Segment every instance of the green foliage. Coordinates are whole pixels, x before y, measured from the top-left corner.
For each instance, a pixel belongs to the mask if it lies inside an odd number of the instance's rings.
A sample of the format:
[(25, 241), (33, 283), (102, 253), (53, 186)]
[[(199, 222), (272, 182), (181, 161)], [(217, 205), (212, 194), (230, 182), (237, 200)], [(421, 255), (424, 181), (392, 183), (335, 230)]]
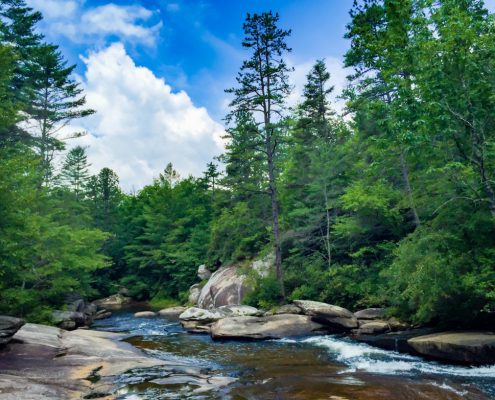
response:
[(253, 284), (253, 289), (245, 297), (243, 301), (244, 304), (266, 310), (272, 309), (273, 308), (280, 304), (280, 294), (281, 292), (280, 285), (277, 279), (273, 274), (266, 277), (260, 277), (258, 276), (250, 279)]

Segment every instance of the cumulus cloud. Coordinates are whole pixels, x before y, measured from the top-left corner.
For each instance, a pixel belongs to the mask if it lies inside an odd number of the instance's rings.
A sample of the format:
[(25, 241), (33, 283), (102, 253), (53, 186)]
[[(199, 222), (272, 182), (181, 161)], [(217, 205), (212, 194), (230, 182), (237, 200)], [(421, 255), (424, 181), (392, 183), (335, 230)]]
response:
[(80, 5), (80, 1), (76, 0), (28, 0), (27, 2), (29, 6), (36, 10), (42, 11), (43, 16), (47, 19), (51, 19), (66, 18), (70, 17), (74, 15), (78, 9)]
[(104, 167), (113, 168), (118, 174), (125, 190), (138, 189), (147, 184), (163, 170), (168, 162), (172, 162), (175, 168), (184, 176), (191, 174), (199, 176), (205, 168), (206, 163), (222, 151), (222, 143), (223, 127), (212, 119), (205, 108), (195, 106), (185, 91), (173, 92), (171, 87), (162, 79), (155, 76), (151, 70), (136, 65), (126, 52), (122, 43), (116, 43), (101, 51), (92, 53), (88, 57), (83, 59), (87, 69), (82, 81), (86, 94), (88, 106), (97, 110), (96, 114), (82, 121), (83, 127), (72, 127), (72, 129), (85, 129), (89, 134), (71, 143), (88, 146), (88, 154), (94, 173)]
[(123, 41), (153, 46), (156, 41), (162, 26), (161, 20), (155, 23), (151, 22), (158, 13), (139, 5), (119, 5), (111, 3), (91, 8), (83, 9), (83, 0), (28, 0), (28, 4), (33, 8), (41, 11), (48, 23), (47, 28), (50, 34), (62, 35), (77, 43), (94, 43), (110, 37), (116, 37)]

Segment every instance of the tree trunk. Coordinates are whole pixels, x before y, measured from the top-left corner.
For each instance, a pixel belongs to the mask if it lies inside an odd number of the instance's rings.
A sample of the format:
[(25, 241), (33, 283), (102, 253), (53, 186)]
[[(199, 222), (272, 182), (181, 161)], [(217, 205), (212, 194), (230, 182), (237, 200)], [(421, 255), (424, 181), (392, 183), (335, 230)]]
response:
[(325, 203), (326, 219), (326, 228), (325, 245), (327, 253), (327, 259), (328, 267), (330, 270), (331, 264), (331, 256), (330, 235), (330, 229), (331, 223), (329, 211), (328, 206), (328, 199), (327, 186), (325, 183), (323, 192), (324, 196)]
[[(276, 278), (280, 285), (282, 298), (285, 299), (284, 276), (284, 272), (282, 266), (281, 240), (280, 236), (279, 213), (279, 209), (278, 198), (275, 180), (273, 153), (270, 151), (267, 156), (269, 179), (269, 189), (271, 201), (272, 215), (272, 221), (274, 238), (275, 252), (275, 260)], [(269, 142), (267, 147), (270, 146)]]
[(401, 171), (404, 183), (405, 188), (409, 203), (409, 207), (411, 208), (413, 215), (415, 225), (417, 228), (420, 224), (420, 220), (415, 206), (411, 187), (409, 179), (408, 171), (404, 153), (401, 149), (400, 155)]

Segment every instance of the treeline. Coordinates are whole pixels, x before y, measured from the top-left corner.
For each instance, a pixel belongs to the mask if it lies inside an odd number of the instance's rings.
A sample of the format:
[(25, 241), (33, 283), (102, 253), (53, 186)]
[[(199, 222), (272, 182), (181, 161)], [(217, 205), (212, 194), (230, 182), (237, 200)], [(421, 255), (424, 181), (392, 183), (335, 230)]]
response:
[[(69, 151), (59, 173), (53, 164), (53, 155), (64, 148), (64, 140), (56, 136), (57, 126), (94, 112), (84, 108), (84, 98), (56, 46), (48, 45), (33, 30), (40, 16), (16, 0), (1, 3), (0, 88), (1, 106), (0, 213), (0, 311), (40, 319), (40, 307), (58, 307), (67, 293), (76, 291), (88, 297), (107, 295), (124, 285), (136, 299), (187, 299), (187, 288), (196, 281), (196, 267), (205, 262), (211, 269), (275, 252), (275, 275), (259, 281), (249, 303), (267, 308), (285, 299), (313, 299), (349, 307), (385, 306), (395, 315), (416, 323), (467, 324), (483, 312), (493, 312), (495, 302), (495, 20), (480, 0), (364, 0), (353, 6), (346, 36), (351, 46), (344, 59), (352, 74), (345, 92), (346, 110), (336, 112), (329, 99), (333, 89), (324, 60), (317, 61), (308, 75), (301, 103), (292, 109), (285, 107), (291, 89), (284, 57), (291, 51), (286, 42), (291, 32), (278, 27), (278, 15), (271, 13), (248, 15), (244, 25), (247, 59), (240, 69), (235, 87), (228, 90), (233, 99), (228, 117), (225, 153), (207, 167), (204, 176), (181, 178), (170, 164), (156, 180), (134, 195), (120, 192), (117, 175), (107, 168), (90, 178), (84, 148), (76, 147)], [(52, 89), (59, 94), (42, 104), (39, 94)], [(43, 71), (43, 61), (50, 59), (51, 67)], [(45, 51), (52, 57), (38, 57)]]

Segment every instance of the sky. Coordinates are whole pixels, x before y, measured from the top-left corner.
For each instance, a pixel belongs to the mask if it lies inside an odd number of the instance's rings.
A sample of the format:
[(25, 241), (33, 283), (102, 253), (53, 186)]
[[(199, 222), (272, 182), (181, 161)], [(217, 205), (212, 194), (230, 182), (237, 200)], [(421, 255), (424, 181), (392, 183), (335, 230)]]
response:
[[(30, 6), (43, 13), (44, 19), (39, 28), (48, 41), (58, 44), (69, 63), (77, 64), (76, 77), (85, 91), (88, 106), (96, 110), (96, 114), (83, 120), (73, 121), (68, 131), (87, 132), (82, 138), (70, 141), (67, 148), (78, 144), (86, 146), (92, 174), (107, 166), (118, 173), (123, 190), (135, 192), (151, 182), (170, 161), (183, 177), (200, 175), (209, 161), (222, 153), (224, 129), (222, 118), (227, 114), (230, 97), (223, 90), (235, 85), (235, 77), (242, 62), (250, 54), (240, 46), (243, 38), (242, 26), (246, 14), (271, 10), (280, 14), (280, 27), (293, 30), (288, 42), (293, 51), (285, 59), (295, 69), (290, 78), (295, 90), (287, 102), (292, 106), (299, 101), (307, 72), (316, 60), (324, 58), (331, 73), (336, 98), (345, 84), (346, 73), (341, 62), (349, 43), (343, 38), (353, 0), (126, 0), (110, 2), (103, 0), (26, 0)], [(336, 99), (338, 109), (343, 103)]]

